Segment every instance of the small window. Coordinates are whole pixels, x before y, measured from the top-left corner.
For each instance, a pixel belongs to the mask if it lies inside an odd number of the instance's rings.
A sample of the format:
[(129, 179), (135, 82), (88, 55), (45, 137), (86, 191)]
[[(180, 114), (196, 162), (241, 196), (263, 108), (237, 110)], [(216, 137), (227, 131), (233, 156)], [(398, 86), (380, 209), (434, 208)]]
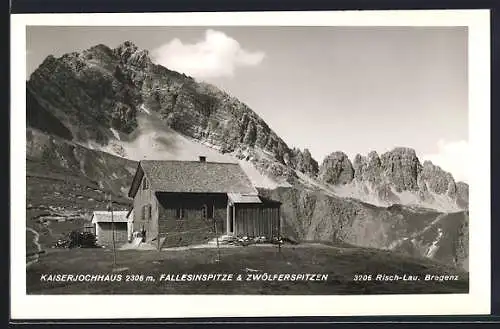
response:
[(213, 206), (211, 205), (204, 205), (202, 208), (202, 218), (205, 219), (212, 219), (213, 217)]
[(149, 188), (148, 180), (147, 180), (145, 176), (143, 179), (143, 190), (145, 190)]
[(185, 218), (184, 217), (184, 209), (182, 208), (177, 208), (176, 211), (176, 218), (181, 219)]
[(152, 209), (151, 205), (145, 205), (142, 207), (142, 211), (141, 218), (143, 221), (147, 221), (151, 220), (151, 217)]
[(207, 219), (207, 207), (208, 206), (204, 205), (201, 210), (202, 212), (202, 219)]

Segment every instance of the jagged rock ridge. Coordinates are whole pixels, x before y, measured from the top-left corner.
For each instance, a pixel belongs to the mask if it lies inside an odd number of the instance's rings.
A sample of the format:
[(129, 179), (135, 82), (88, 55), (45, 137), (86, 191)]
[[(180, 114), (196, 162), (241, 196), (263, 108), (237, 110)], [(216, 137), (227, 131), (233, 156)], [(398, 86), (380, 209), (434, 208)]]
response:
[(388, 204), (405, 203), (403, 194), (415, 197), (414, 203), (420, 202), (431, 204), (439, 197), (441, 204), (438, 209), (456, 211), (468, 208), (468, 184), (461, 182), (456, 183), (451, 174), (428, 161), (421, 164), (414, 149), (398, 147), (379, 156), (374, 150), (366, 156), (356, 155), (352, 164), (347, 155), (342, 152), (335, 152), (325, 158), (321, 166), (319, 177), (322, 183), (334, 185), (347, 185), (351, 188), (358, 189), (366, 194), (375, 194), (381, 201)]

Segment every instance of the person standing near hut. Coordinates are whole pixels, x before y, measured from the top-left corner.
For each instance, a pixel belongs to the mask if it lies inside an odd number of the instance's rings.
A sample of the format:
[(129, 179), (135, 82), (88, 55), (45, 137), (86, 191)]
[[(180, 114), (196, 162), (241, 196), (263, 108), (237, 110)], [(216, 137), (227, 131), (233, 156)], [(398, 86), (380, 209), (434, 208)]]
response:
[(141, 231), (142, 241), (143, 243), (146, 242), (146, 231), (143, 225)]

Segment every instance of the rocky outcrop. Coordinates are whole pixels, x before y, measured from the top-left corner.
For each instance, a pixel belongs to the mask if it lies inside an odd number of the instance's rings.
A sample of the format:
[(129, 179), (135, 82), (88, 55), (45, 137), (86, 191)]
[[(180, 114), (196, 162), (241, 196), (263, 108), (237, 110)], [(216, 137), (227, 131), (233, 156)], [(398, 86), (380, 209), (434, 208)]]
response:
[(456, 183), (457, 203), (464, 209), (468, 209), (469, 199), (469, 185), (463, 182), (458, 182)]
[(309, 176), (315, 178), (318, 174), (319, 168), (318, 163), (312, 156), (310, 152), (307, 148), (302, 151), (296, 147), (291, 150), (291, 156), (285, 162), (297, 170)]
[(397, 192), (406, 191), (413, 191), (418, 189), (417, 179), (422, 167), (414, 150), (409, 148), (404, 148), (398, 147), (379, 156), (377, 152), (373, 151), (366, 156), (356, 155), (353, 166), (355, 171), (355, 179), (359, 182), (365, 182), (373, 184), (388, 184), (395, 188)]
[(422, 170), (417, 178), (419, 187), (424, 191), (428, 191), (433, 192), (439, 194), (447, 194), (452, 197), (456, 197), (456, 187), (455, 182), (451, 174), (443, 170), (438, 166), (436, 166), (429, 161), (425, 161)]
[(109, 128), (114, 128), (129, 134), (137, 125), (135, 114), (141, 101), (141, 97), (137, 90), (131, 85), (129, 80), (125, 78), (120, 79), (115, 76), (118, 60), (110, 49), (96, 46), (84, 52), (66, 54), (57, 59), (52, 56), (47, 57), (37, 70), (31, 76), (27, 85), (36, 100), (49, 112), (66, 125), (76, 140), (85, 141), (90, 139), (103, 143), (107, 142), (110, 136)]
[(129, 65), (140, 68), (146, 68), (152, 64), (149, 56), (149, 52), (146, 50), (140, 50), (136, 45), (129, 41), (126, 41), (113, 50), (114, 55), (120, 59), (121, 63), (125, 65)]
[(319, 171), (319, 179), (323, 182), (336, 185), (339, 184), (345, 184), (349, 183), (353, 180), (354, 176), (354, 170), (351, 162), (346, 154), (340, 151), (329, 154), (324, 160)]
[(381, 161), (379, 156), (376, 151), (372, 151), (366, 157), (359, 154), (356, 155), (354, 161), (353, 166), (354, 172), (354, 178), (358, 181), (363, 181), (373, 183), (380, 182), (382, 175)]
[(417, 178), (422, 168), (422, 167), (414, 149), (399, 147), (385, 153), (380, 157), (382, 173), (392, 185), (393, 185), (397, 192), (406, 191), (414, 191), (418, 189)]

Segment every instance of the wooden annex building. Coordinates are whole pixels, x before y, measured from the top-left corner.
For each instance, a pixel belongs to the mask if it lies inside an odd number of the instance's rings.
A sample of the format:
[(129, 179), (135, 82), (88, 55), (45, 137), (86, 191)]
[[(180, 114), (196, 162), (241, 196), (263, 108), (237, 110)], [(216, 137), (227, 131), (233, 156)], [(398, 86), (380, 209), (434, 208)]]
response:
[(110, 211), (94, 211), (92, 217), (92, 224), (94, 225), (96, 238), (99, 245), (111, 245), (113, 240), (113, 229), (115, 242), (121, 244), (125, 243), (131, 239), (133, 226), (132, 224), (133, 218), (129, 216), (127, 211), (114, 211), (112, 215)]
[(199, 157), (199, 161), (186, 161), (170, 160), (166, 161), (144, 160), (139, 163), (128, 194), (133, 200), (133, 231), (146, 231), (146, 241), (155, 244), (158, 248), (203, 243), (214, 238), (216, 229), (218, 235), (226, 234), (238, 236), (259, 237), (264, 236), (270, 239), (279, 235), (280, 229), (280, 202), (262, 198), (238, 163), (207, 162), (205, 157)]

